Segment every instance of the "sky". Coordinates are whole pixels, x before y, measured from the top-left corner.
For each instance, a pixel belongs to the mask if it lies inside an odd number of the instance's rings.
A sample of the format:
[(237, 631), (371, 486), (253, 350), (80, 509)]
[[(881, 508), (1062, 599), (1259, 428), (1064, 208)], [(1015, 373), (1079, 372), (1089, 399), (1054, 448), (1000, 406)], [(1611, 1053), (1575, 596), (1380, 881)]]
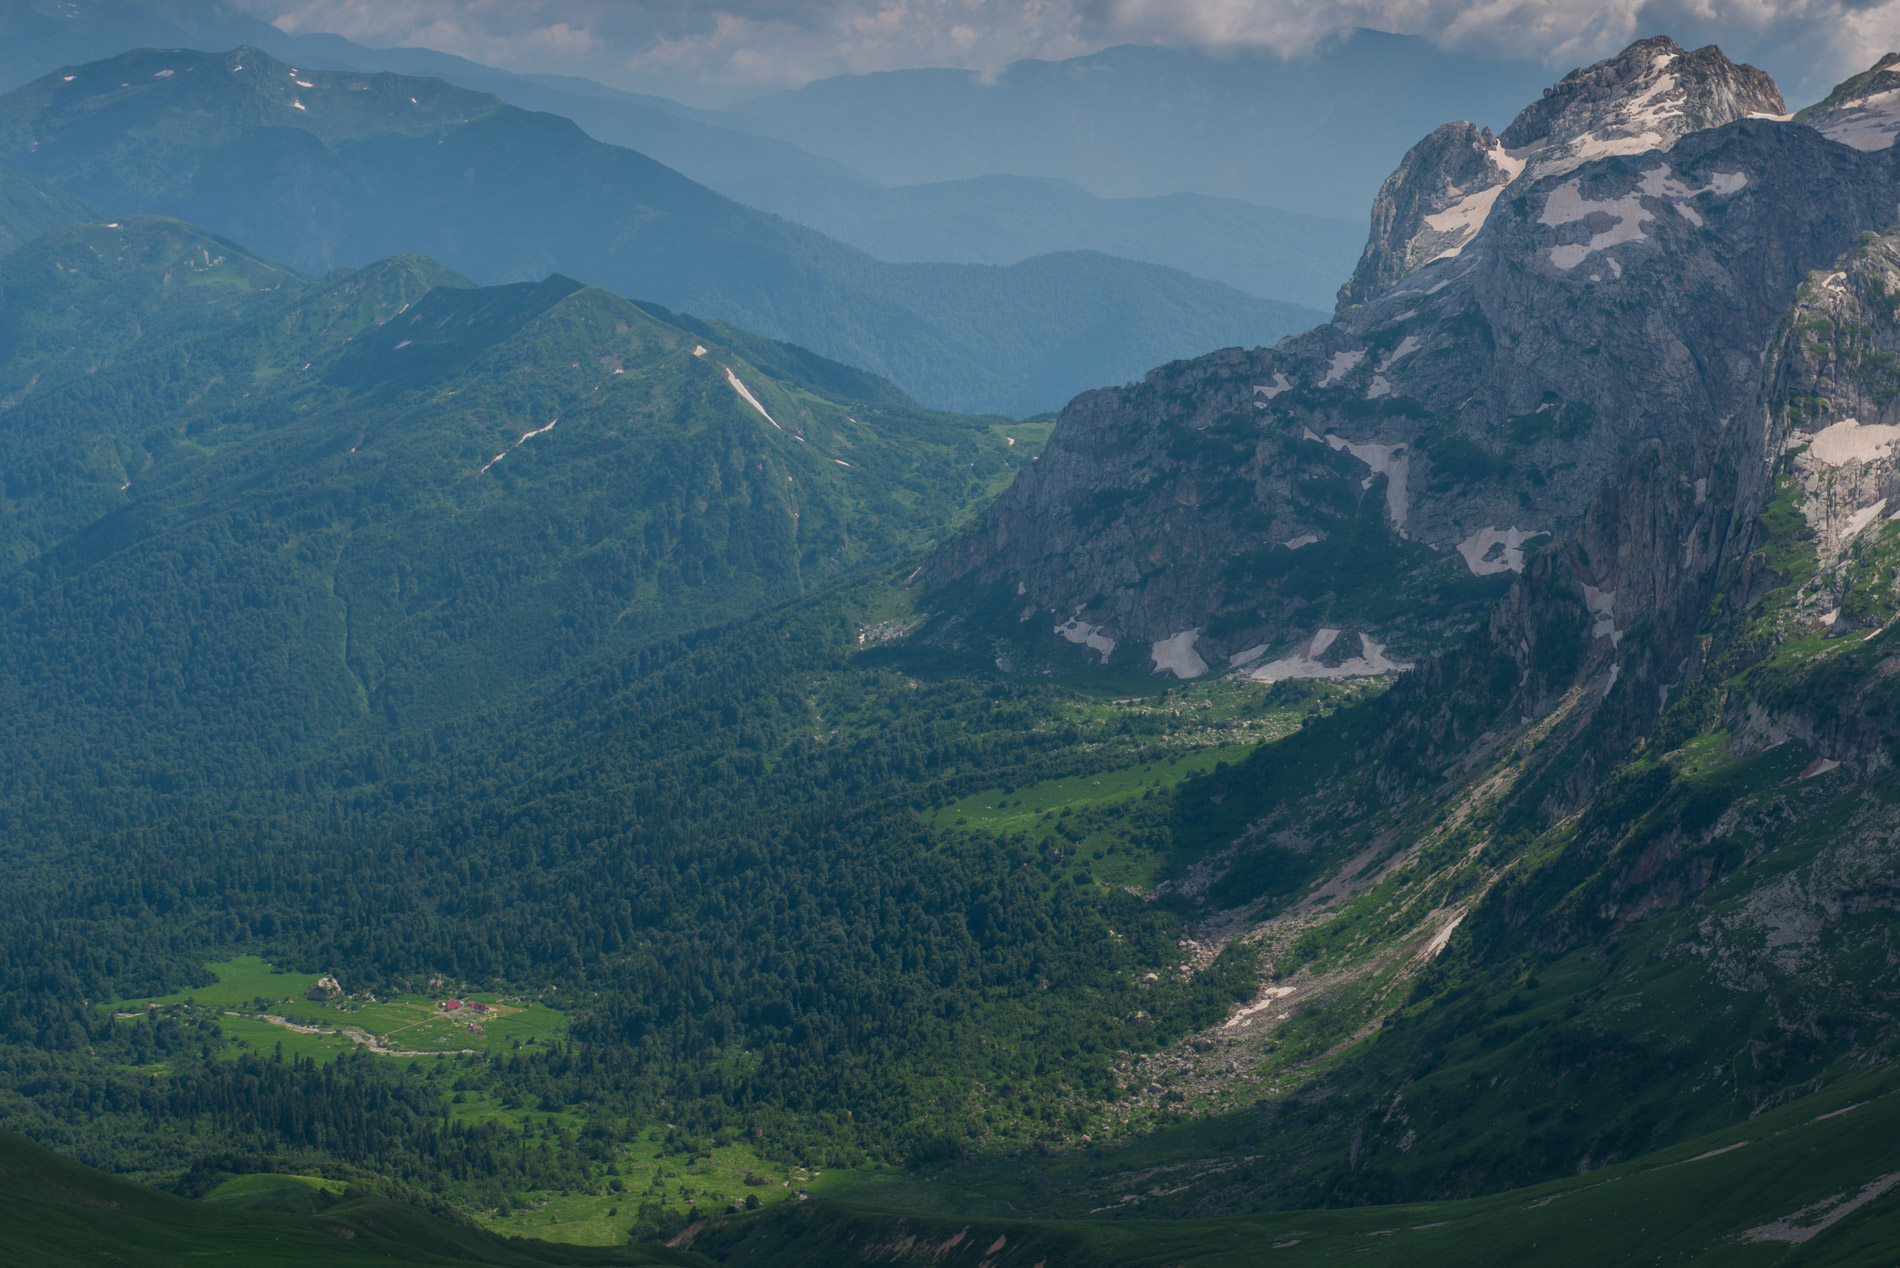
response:
[(1492, 57), (1541, 61), (1554, 77), (1649, 35), (1669, 34), (1691, 48), (1710, 42), (1775, 74), (1791, 104), (1802, 104), (1900, 44), (1900, 0), (1320, 0), (234, 0), (239, 6), (291, 33), (331, 32), (373, 45), (423, 45), (518, 71), (582, 75), (615, 85), (714, 106), (838, 74), (946, 65), (991, 73), (1020, 58), (1067, 59), (1121, 43), (1150, 43), (1298, 56), (1331, 30), (1355, 26), (1423, 36), (1446, 47)]

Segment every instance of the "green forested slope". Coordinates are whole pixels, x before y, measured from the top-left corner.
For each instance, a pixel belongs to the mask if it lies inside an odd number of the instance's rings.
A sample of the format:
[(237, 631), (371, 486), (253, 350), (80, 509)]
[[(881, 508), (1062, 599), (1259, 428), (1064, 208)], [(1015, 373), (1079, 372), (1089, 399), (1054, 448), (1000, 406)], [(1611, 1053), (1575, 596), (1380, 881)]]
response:
[[(1189, 982), (1142, 980), (1177, 955), (1179, 912), (1094, 881), (1073, 858), (1023, 838), (970, 840), (920, 823), (919, 805), (1040, 771), (1071, 774), (1138, 760), (1176, 724), (1054, 684), (1026, 691), (905, 671), (874, 646), (910, 624), (904, 562), (970, 510), (1036, 448), (1037, 427), (929, 413), (861, 373), (717, 324), (685, 322), (564, 279), (480, 289), (415, 256), (306, 282), (178, 221), (136, 218), (57, 231), (5, 260), (20, 398), (0, 419), (6, 550), (0, 664), (5, 744), (0, 1114), (93, 1161), (158, 1177), (270, 1168), (341, 1173), (502, 1212), (536, 1191), (588, 1191), (606, 1181), (618, 1134), (673, 1123), (688, 1154), (723, 1128), (781, 1166), (961, 1149), (964, 1141), (1060, 1138), (1104, 1090), (1117, 1047), (1155, 1042), (1216, 1019), (1247, 977), (1244, 954)], [(431, 978), (535, 994), (563, 1013), (568, 1039), (489, 1062), (277, 1061), (236, 1047), (215, 1008), (116, 1019), (98, 1005), (204, 983), (206, 963), (244, 950), (379, 991), (425, 989)], [(694, 1199), (655, 1190), (637, 1203), (641, 1228), (662, 1228)], [(61, 334), (92, 321), (102, 335), (84, 363)], [(437, 1118), (451, 1093), (473, 1117)], [(984, 1089), (1012, 1087), (1001, 1118)]]
[(0, 257), (45, 232), (70, 223), (96, 217), (96, 211), (87, 204), (51, 184), (10, 168), (0, 168)]
[[(211, 762), (314, 750), (345, 732), (427, 724), (504, 695), (580, 657), (725, 619), (791, 597), (923, 544), (975, 503), (1017, 458), (995, 422), (927, 413), (850, 371), (750, 338), (784, 375), (757, 369), (707, 326), (696, 336), (612, 295), (566, 280), (475, 290), (436, 265), (408, 256), (310, 284), (174, 221), (139, 219), (56, 232), (0, 264), (20, 395), (0, 427), (0, 556), (13, 561), (3, 616), (15, 653), (0, 677), (19, 779), (83, 735), (95, 758), (138, 783), (147, 724)], [(797, 379), (808, 368), (873, 397), (858, 401)]]
[(733, 322), (886, 376), (936, 406), (1026, 413), (1053, 408), (1084, 388), (1137, 376), (1156, 363), (1228, 345), (1270, 343), (1319, 319), (1314, 311), (1264, 300), (1166, 268), (1083, 251), (1050, 255), (1010, 266), (887, 264), (792, 223), (736, 204), (635, 152), (593, 140), (567, 119), (524, 111), (435, 79), (296, 69), (251, 48), (223, 54), (145, 50), (45, 77), (0, 98), (0, 158), (113, 211), (172, 214), (234, 238), (263, 255), (312, 272), (420, 251), (484, 283), (537, 279), (557, 270), (621, 293)]

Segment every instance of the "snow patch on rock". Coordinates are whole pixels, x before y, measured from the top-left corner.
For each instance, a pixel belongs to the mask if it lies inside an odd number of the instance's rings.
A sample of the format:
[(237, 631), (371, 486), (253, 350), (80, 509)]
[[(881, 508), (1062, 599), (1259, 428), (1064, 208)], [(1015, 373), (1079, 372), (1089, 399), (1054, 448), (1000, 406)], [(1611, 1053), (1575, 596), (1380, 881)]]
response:
[(1484, 576), (1508, 571), (1516, 573), (1523, 571), (1523, 544), (1537, 537), (1550, 535), (1546, 530), (1520, 530), (1514, 525), (1507, 529), (1491, 527), (1478, 530), (1459, 543), (1457, 548), (1473, 575)]
[(1376, 368), (1381, 372), (1388, 371), (1400, 361), (1422, 347), (1422, 341), (1416, 336), (1407, 334), (1400, 343)]
[[(1811, 455), (1824, 466), (1839, 467), (1851, 462), (1869, 463), (1889, 457), (1893, 445), (1900, 440), (1900, 425), (1862, 424), (1855, 418), (1841, 420), (1805, 437)], [(1805, 438), (1798, 434), (1791, 437), (1791, 443), (1799, 443)]]
[(1368, 353), (1363, 349), (1335, 352), (1331, 358), (1329, 370), (1318, 386), (1322, 388), (1328, 387), (1338, 382), (1360, 364)]
[(1612, 219), (1610, 226), (1595, 232), (1588, 243), (1559, 244), (1548, 249), (1548, 258), (1557, 269), (1570, 270), (1593, 254), (1627, 242), (1647, 239), (1642, 223), (1653, 218), (1644, 204), (1645, 198), (1669, 201), (1688, 222), (1701, 228), (1704, 218), (1686, 201), (1709, 193), (1724, 197), (1742, 189), (1748, 180), (1744, 172), (1714, 173), (1708, 184), (1696, 189), (1682, 183), (1666, 162), (1643, 173), (1637, 191), (1615, 199), (1591, 200), (1581, 194), (1580, 180), (1571, 180), (1557, 187), (1548, 197), (1539, 223), (1553, 227), (1584, 221), (1598, 213)]
[(1891, 148), (1900, 132), (1900, 89), (1891, 89), (1861, 98), (1850, 105), (1832, 110), (1814, 120), (1812, 126), (1832, 140), (1862, 151), (1881, 151)]
[(778, 430), (784, 430), (729, 367), (722, 367), (730, 383), (741, 397), (745, 400)]
[(1595, 638), (1610, 638), (1613, 646), (1620, 645), (1622, 633), (1616, 630), (1613, 616), (1616, 595), (1614, 591), (1601, 590), (1586, 583), (1583, 587), (1586, 606), (1592, 617), (1591, 635)]
[(1254, 403), (1257, 408), (1265, 408), (1264, 401), (1269, 401), (1294, 387), (1283, 372), (1275, 372), (1273, 384), (1253, 384)]
[(1102, 664), (1106, 664), (1118, 641), (1101, 633), (1102, 627), (1079, 620), (1079, 616), (1072, 616), (1069, 621), (1055, 627), (1053, 633), (1071, 643), (1086, 646), (1100, 654)]
[[(1360, 632), (1361, 654), (1335, 665), (1324, 665), (1319, 659), (1341, 632), (1337, 629), (1321, 628), (1300, 651), (1246, 671), (1246, 676), (1254, 680), (1268, 683), (1298, 678), (1336, 680), (1359, 677), (1372, 677), (1410, 670), (1412, 663), (1394, 661), (1385, 655), (1385, 645)], [(1256, 659), (1265, 651), (1263, 647), (1240, 654), (1244, 658)]]
[(1842, 528), (1840, 540), (1843, 544), (1851, 540), (1877, 519), (1885, 509), (1888, 501), (1883, 498), (1868, 506), (1862, 508), (1849, 516)]
[(1189, 680), (1205, 675), (1209, 667), (1194, 648), (1200, 629), (1191, 629), (1154, 642), (1151, 648), (1151, 658), (1156, 672), (1172, 672), (1178, 679)]
[(1388, 518), (1395, 531), (1402, 533), (1409, 509), (1407, 486), (1409, 475), (1409, 450), (1405, 444), (1387, 445), (1350, 442), (1330, 433), (1324, 439), (1332, 449), (1346, 451), (1369, 467), (1373, 475), (1366, 478), (1363, 487), (1369, 487), (1373, 476), (1384, 474), (1388, 480), (1386, 495)]
[(1554, 267), (1568, 271), (1595, 253), (1628, 242), (1646, 239), (1640, 223), (1645, 214), (1640, 195), (1634, 193), (1612, 200), (1593, 200), (1582, 197), (1579, 180), (1571, 180), (1557, 187), (1547, 198), (1539, 223), (1555, 227), (1581, 221), (1599, 213), (1612, 219), (1609, 227), (1594, 234), (1588, 243), (1561, 244), (1548, 248), (1548, 258)]

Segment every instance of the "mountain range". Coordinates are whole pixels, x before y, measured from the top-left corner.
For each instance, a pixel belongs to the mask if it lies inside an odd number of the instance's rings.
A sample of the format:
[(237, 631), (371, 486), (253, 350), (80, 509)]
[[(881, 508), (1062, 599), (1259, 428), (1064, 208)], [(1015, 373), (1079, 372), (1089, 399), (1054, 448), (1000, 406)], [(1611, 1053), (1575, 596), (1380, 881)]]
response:
[(251, 48), (224, 54), (142, 51), (43, 78), (0, 99), (0, 159), (104, 207), (177, 216), (240, 239), (272, 258), (316, 273), (406, 250), (424, 252), (484, 283), (539, 277), (555, 269), (663, 304), (801, 342), (822, 354), (888, 375), (925, 401), (1026, 414), (1061, 403), (1079, 384), (1123, 375), (1164, 356), (1228, 342), (1268, 343), (1306, 321), (1307, 312), (1157, 268), (1090, 253), (1057, 253), (1004, 268), (884, 264), (812, 232), (734, 204), (640, 154), (594, 141), (565, 119), (520, 110), (434, 80), (296, 69)]
[(1418, 117), (1460, 117), (1501, 124), (1546, 81), (1543, 69), (1531, 63), (1478, 62), (1414, 38), (1356, 29), (1337, 33), (1306, 56), (1284, 59), (1270, 52), (1224, 52), (1128, 45), (1065, 61), (1020, 60), (992, 76), (947, 68), (836, 77), (734, 105), (721, 114), (893, 186), (1000, 174), (1067, 179), (1102, 197), (1153, 197), (1189, 191), (1312, 215), (1357, 219), (1413, 135)]
[[(1207, 351), (1080, 394), (1050, 420), (945, 414), (842, 358), (549, 270), (588, 224), (539, 175), (586, 158), (676, 225), (627, 238), (643, 252), (718, 230), (718, 250), (670, 263), (687, 282), (759, 243), (809, 242), (647, 160), (442, 81), (280, 64), (261, 53), (138, 52), (34, 81), (1, 100), (0, 381), (0, 1073), (0, 1151), (16, 1245), (32, 1256), (193, 1258), (276, 1239), (283, 1260), (986, 1265), (1615, 1262), (1880, 1264), (1892, 1256), (1900, 739), (1900, 59), (1890, 55), (1798, 114), (1760, 70), (1656, 36), (1565, 76), (1508, 120), (1450, 120), (1396, 156), (1334, 318), (1268, 346)], [(884, 275), (790, 248), (753, 303)], [(467, 258), (508, 258), (524, 276), (469, 278)], [(394, 250), (403, 226), (444, 257)]]
[[(290, 35), (222, 5), (109, 4), (83, 0), (61, 7), (11, 0), (0, 11), (8, 46), (0, 89), (28, 82), (62, 66), (100, 60), (137, 46), (219, 48), (251, 43), (298, 67), (436, 77), (531, 110), (572, 118), (594, 138), (638, 151), (747, 206), (781, 215), (887, 261), (1009, 264), (1052, 251), (1093, 250), (1179, 269), (1267, 298), (1324, 310), (1350, 267), (1365, 200), (1407, 140), (1403, 130), (1380, 131), (1412, 111), (1497, 116), (1540, 75), (1529, 68), (1474, 64), (1433, 52), (1419, 40), (1363, 32), (1329, 45), (1312, 59), (1221, 61), (1195, 54), (1126, 48), (1074, 63), (1023, 63), (993, 91), (943, 96), (955, 73), (929, 72), (868, 81), (827, 81), (788, 98), (723, 110), (699, 109), (570, 77), (518, 75), (423, 48), (372, 49), (329, 34)], [(909, 119), (895, 148), (860, 137), (854, 152), (877, 178), (766, 132), (806, 135), (822, 150), (851, 136), (861, 112)], [(1122, 127), (1087, 136), (1076, 127), (1107, 107), (1151, 120), (1190, 117), (1205, 152), (1191, 161), (1180, 149), (1178, 128)], [(1236, 145), (1259, 159), (1236, 165), (1212, 152)], [(1356, 136), (1352, 149), (1315, 143), (1326, 134)], [(1238, 175), (1257, 171), (1277, 173), (1273, 189)], [(802, 105), (827, 95), (840, 99), (831, 106)]]

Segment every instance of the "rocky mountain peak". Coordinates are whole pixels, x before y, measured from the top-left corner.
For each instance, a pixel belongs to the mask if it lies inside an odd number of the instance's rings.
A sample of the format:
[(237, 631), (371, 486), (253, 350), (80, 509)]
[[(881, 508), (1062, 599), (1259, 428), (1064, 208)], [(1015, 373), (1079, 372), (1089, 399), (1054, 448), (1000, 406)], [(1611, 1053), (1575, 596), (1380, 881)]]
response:
[[(1231, 349), (1157, 368), (1138, 384), (1086, 393), (1063, 411), (1043, 453), (968, 531), (933, 555), (922, 576), (944, 613), (944, 641), (1029, 673), (1074, 656), (1188, 678), (1231, 669), (1261, 679), (1373, 676), (1420, 664), (1466, 635), (1537, 558), (1574, 540), (1601, 491), (1616, 492), (1632, 462), (1666, 485), (1702, 489), (1706, 448), (1751, 410), (1764, 353), (1810, 271), (1831, 266), (1865, 234), (1890, 228), (1900, 187), (1892, 155), (1851, 150), (1777, 116), (1687, 133), (1665, 152), (1617, 152), (1491, 187), (1483, 234), (1433, 249), (1439, 258), (1331, 323), (1267, 349)], [(1631, 496), (1608, 510), (1629, 559), (1586, 549), (1570, 571), (1592, 654), (1615, 655), (1624, 634), (1668, 596), (1682, 535), (1644, 530), (1646, 500)], [(1481, 130), (1454, 124), (1420, 144), (1414, 188), (1471, 191), (1489, 179), (1499, 153), (1531, 161)], [(1859, 455), (1887, 442), (1889, 421), (1857, 404), (1828, 421), (1827, 444)], [(1651, 53), (1654, 76), (1625, 98), (1668, 92), (1667, 51)], [(1853, 515), (1890, 496), (1877, 477)]]
[(1616, 56), (1570, 73), (1522, 111), (1499, 137), (1465, 123), (1444, 124), (1409, 151), (1374, 201), (1371, 232), (1360, 264), (1339, 294), (1340, 311), (1363, 303), (1429, 262), (1458, 254), (1484, 224), (1502, 189), (1513, 182), (1566, 173), (1595, 158), (1670, 149), (1684, 135), (1746, 117), (1784, 117), (1784, 104), (1772, 77), (1755, 68), (1733, 63), (1713, 45), (1689, 53), (1665, 35), (1636, 42)]
[(1523, 153), (1533, 177), (1563, 173), (1593, 158), (1669, 148), (1684, 135), (1746, 117), (1783, 116), (1786, 107), (1771, 76), (1753, 67), (1733, 63), (1713, 44), (1690, 53), (1665, 36), (1634, 43), (1615, 57), (1572, 72), (1516, 117), (1500, 138), (1506, 147)]
[(1861, 150), (1883, 150), (1891, 147), (1900, 131), (1900, 53), (1886, 53), (1868, 71), (1855, 75), (1836, 87), (1826, 98), (1794, 115), (1795, 121), (1812, 126), (1831, 139)]

